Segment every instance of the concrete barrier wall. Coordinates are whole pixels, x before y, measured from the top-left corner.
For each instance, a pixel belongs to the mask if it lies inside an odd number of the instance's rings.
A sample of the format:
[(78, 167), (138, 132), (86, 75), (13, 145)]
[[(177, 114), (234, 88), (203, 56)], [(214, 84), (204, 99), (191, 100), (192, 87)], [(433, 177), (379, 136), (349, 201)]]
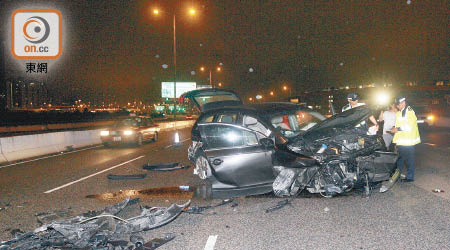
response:
[[(91, 130), (69, 131), (49, 133), (6, 137), (0, 138), (0, 163), (15, 161), (28, 158), (65, 151), (70, 147), (73, 148), (79, 148), (102, 143), (101, 142), (100, 133), (101, 129), (95, 129)], [(175, 129), (179, 129), (189, 127), (193, 125), (194, 121), (183, 121), (159, 123), (160, 131), (167, 131)]]

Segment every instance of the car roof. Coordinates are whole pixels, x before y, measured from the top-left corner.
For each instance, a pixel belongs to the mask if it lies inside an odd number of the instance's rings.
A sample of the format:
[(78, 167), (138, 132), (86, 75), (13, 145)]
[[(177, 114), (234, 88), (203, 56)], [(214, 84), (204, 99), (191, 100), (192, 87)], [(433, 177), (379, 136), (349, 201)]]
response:
[(226, 112), (240, 112), (253, 114), (257, 115), (262, 116), (270, 115), (280, 113), (288, 113), (291, 111), (302, 110), (312, 112), (317, 112), (313, 110), (308, 108), (307, 108), (295, 103), (283, 102), (265, 102), (267, 103), (253, 104), (247, 105), (231, 106), (213, 109), (208, 111), (204, 112), (202, 116), (205, 115), (209, 115), (217, 113)]

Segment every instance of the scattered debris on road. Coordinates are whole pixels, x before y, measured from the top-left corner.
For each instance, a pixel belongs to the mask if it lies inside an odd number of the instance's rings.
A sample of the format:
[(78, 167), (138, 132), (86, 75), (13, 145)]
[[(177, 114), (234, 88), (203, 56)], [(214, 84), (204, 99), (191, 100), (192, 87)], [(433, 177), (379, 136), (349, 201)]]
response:
[(383, 193), (387, 191), (393, 187), (393, 186), (397, 181), (401, 175), (400, 176), (400, 171), (401, 170), (397, 169), (389, 180), (384, 182), (383, 183), (379, 191), (379, 192)]
[(266, 209), (266, 213), (269, 213), (280, 209), (284, 207), (289, 204), (291, 204), (290, 200), (286, 199), (283, 200), (278, 202), (277, 203), (277, 204), (273, 206)]
[(148, 242), (144, 244), (140, 247), (137, 247), (136, 250), (144, 249), (146, 250), (150, 250), (155, 249), (161, 246), (174, 239), (177, 236), (173, 233), (169, 233), (162, 238), (155, 238)]
[(3, 203), (0, 207), (0, 211), (2, 211), (8, 209), (10, 206), (11, 205), (10, 202), (3, 202), (5, 203), (1, 202)]
[(219, 203), (214, 205), (202, 206), (192, 206), (184, 211), (185, 212), (191, 214), (201, 214), (206, 210), (214, 208), (228, 204), (233, 202), (233, 199), (226, 199), (224, 200), (223, 200)]
[(446, 192), (444, 190), (440, 189), (433, 189), (432, 192), (437, 193), (441, 193)]
[(187, 169), (191, 166), (187, 165), (183, 165), (177, 162), (173, 163), (167, 163), (153, 164), (147, 163), (147, 164), (143, 166), (143, 169), (155, 171), (172, 171), (184, 169)]
[(125, 175), (118, 175), (108, 174), (107, 177), (110, 180), (129, 180), (138, 179), (142, 179), (146, 178), (147, 174), (143, 174)]
[(14, 232), (14, 239), (0, 242), (0, 249), (30, 249), (73, 248), (106, 249), (154, 249), (159, 246), (166, 243), (174, 238), (174, 234), (167, 235), (163, 238), (145, 243), (142, 237), (136, 234), (165, 225), (176, 219), (177, 216), (190, 205), (190, 200), (182, 205), (173, 204), (169, 207), (140, 207), (140, 214), (130, 218), (124, 218), (118, 217), (122, 214), (126, 214), (126, 209), (132, 207), (129, 205), (138, 203), (138, 199), (131, 200), (128, 198), (121, 202), (111, 206), (107, 207), (102, 211), (96, 212), (89, 212), (90, 217), (86, 217), (82, 215), (67, 219), (58, 220), (45, 224), (31, 232), (23, 233), (18, 230)]

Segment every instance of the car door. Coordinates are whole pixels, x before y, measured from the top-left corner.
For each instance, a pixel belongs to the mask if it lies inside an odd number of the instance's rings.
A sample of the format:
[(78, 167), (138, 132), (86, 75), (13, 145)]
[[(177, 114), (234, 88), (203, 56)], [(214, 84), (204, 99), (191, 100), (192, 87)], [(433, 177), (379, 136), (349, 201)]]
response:
[(258, 138), (255, 132), (240, 126), (231, 124), (215, 123), (199, 124), (199, 128), (204, 146), (204, 153), (210, 164), (212, 173), (216, 179), (225, 184), (238, 187), (254, 186), (273, 182), (274, 178), (272, 167), (272, 149), (266, 148), (259, 143)]

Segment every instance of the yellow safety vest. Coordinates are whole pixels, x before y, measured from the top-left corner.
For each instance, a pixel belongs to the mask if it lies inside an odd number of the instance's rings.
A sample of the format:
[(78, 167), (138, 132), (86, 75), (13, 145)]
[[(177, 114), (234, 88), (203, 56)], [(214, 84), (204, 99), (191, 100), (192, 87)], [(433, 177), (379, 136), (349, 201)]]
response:
[(393, 142), (401, 146), (410, 146), (415, 145), (421, 142), (418, 128), (417, 123), (417, 118), (413, 109), (409, 106), (404, 109), (396, 113), (396, 117), (395, 126), (399, 131), (394, 135)]

